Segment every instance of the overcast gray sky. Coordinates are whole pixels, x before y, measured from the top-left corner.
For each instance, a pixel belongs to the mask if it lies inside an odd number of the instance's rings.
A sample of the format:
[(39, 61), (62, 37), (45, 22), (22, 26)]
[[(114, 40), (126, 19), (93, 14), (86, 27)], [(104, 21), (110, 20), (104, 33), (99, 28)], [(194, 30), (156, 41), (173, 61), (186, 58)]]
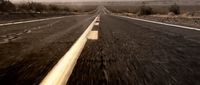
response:
[(47, 2), (77, 2), (82, 1), (80, 2), (87, 1), (142, 1), (140, 0), (9, 0), (12, 1), (17, 2), (15, 1), (20, 2), (24, 1), (22, 2), (27, 1), (34, 1)]

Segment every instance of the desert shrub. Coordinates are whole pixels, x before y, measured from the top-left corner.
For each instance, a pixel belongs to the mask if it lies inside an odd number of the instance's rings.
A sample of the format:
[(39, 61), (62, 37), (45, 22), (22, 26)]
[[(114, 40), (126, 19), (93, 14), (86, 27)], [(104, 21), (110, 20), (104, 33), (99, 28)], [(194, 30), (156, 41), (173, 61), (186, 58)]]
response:
[(18, 5), (18, 11), (29, 12), (34, 10), (33, 3), (29, 2), (27, 3), (23, 3)]
[(9, 1), (2, 1), (0, 4), (0, 11), (3, 12), (11, 12), (16, 10), (16, 8), (14, 4), (13, 4)]
[(19, 5), (18, 4), (18, 9), (19, 11), (32, 12), (40, 12), (47, 11), (47, 6), (43, 4), (34, 2), (26, 2), (28, 3), (23, 3)]
[(169, 8), (169, 12), (172, 12), (177, 15), (180, 14), (180, 8), (175, 2), (175, 4), (170, 6)]
[(37, 2), (28, 2), (17, 4), (15, 4), (15, 5), (10, 2), (6, 0), (4, 1), (5, 0), (0, 0), (0, 13), (8, 12), (23, 13), (29, 13), (33, 14), (38, 13), (60, 13), (75, 12), (88, 12), (94, 10), (93, 7), (89, 7), (83, 8), (82, 7), (70, 8), (69, 6), (57, 5), (53, 4), (47, 5)]
[(83, 8), (75, 6), (74, 7), (70, 7), (70, 11), (73, 12), (80, 12), (80, 13), (84, 11), (84, 8), (82, 7)]
[(36, 3), (32, 6), (36, 7), (33, 9), (37, 12), (43, 12), (48, 10), (46, 9), (48, 9), (46, 5), (40, 3)]
[(70, 8), (65, 6), (65, 7), (62, 8), (63, 11), (68, 12), (70, 11)]
[(69, 8), (67, 7), (63, 7), (51, 4), (49, 5), (45, 5), (41, 3), (31, 2), (27, 2), (29, 3), (24, 3), (19, 5), (18, 8), (18, 9), (23, 11), (24, 12), (54, 12), (65, 11), (69, 11)]
[(29, 11), (30, 8), (29, 7), (27, 4), (23, 3), (24, 4), (19, 4), (17, 8), (18, 11)]
[(52, 4), (48, 6), (50, 12), (51, 11), (57, 12), (61, 10), (63, 10), (56, 5), (52, 5)]
[(153, 13), (153, 9), (149, 6), (144, 5), (140, 7), (139, 10), (139, 15), (151, 15)]

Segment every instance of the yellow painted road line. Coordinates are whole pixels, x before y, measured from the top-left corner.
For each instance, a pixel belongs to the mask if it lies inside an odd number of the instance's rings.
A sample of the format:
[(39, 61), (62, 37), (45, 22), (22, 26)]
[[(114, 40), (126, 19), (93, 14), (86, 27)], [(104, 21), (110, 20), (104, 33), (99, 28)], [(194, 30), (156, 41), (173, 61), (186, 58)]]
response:
[(97, 16), (94, 20), (89, 26), (86, 30), (73, 45), (69, 50), (59, 61), (47, 75), (40, 84), (41, 85), (66, 85), (67, 82), (70, 76), (77, 61), (77, 60), (81, 53), (87, 41), (87, 36), (88, 34), (92, 29), (97, 19)]

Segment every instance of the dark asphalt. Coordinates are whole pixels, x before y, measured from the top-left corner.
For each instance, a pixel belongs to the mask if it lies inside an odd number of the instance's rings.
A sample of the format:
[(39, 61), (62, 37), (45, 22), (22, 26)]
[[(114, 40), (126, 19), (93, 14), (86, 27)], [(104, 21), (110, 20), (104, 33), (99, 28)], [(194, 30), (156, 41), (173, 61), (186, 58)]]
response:
[(102, 15), (101, 18), (99, 30), (99, 40), (95, 41), (88, 41), (77, 63), (68, 83), (68, 85), (200, 85), (200, 31), (191, 30), (155, 24), (139, 21), (108, 15)]
[(95, 17), (91, 15), (83, 15), (79, 16), (68, 16), (64, 18), (44, 21), (31, 23), (20, 24), (16, 25), (2, 26), (0, 28), (0, 83), (3, 85), (37, 85), (47, 74), (51, 69), (58, 61), (68, 50), (71, 46), (85, 30), (90, 23), (92, 22)]

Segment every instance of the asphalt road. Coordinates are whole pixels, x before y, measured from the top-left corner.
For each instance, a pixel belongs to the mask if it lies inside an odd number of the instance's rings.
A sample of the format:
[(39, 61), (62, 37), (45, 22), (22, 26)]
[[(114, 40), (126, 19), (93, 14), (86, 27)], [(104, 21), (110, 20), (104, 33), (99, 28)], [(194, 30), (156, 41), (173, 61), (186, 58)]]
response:
[[(200, 31), (169, 26), (150, 23), (147, 22), (134, 20), (117, 16), (109, 15), (110, 12), (103, 7), (99, 7), (97, 11), (94, 15), (101, 14), (100, 26), (95, 26), (93, 30), (99, 31), (99, 40), (88, 40), (80, 56), (67, 84), (70, 85), (200, 85), (200, 45)], [(92, 22), (95, 16), (91, 15), (80, 15), (78, 16), (67, 16), (63, 18), (53, 19), (42, 21), (12, 25), (0, 26), (0, 83), (4, 85), (38, 85), (41, 81), (58, 61), (63, 56), (86, 29), (88, 25)]]
[(63, 18), (55, 19), (48, 20), (21, 24), (4, 26), (0, 26), (0, 83), (4, 85), (37, 85), (47, 74), (51, 69), (58, 61), (68, 50), (72, 45), (80, 36), (85, 30), (90, 23), (92, 22), (95, 17), (91, 15), (81, 15), (77, 16), (67, 16)]
[(141, 21), (133, 20), (116, 16), (106, 15), (101, 15), (101, 19), (99, 29), (99, 39), (96, 41), (88, 41), (81, 55), (78, 60), (74, 70), (68, 82), (68, 85), (200, 85), (200, 31), (186, 29), (168, 26), (155, 24)]

